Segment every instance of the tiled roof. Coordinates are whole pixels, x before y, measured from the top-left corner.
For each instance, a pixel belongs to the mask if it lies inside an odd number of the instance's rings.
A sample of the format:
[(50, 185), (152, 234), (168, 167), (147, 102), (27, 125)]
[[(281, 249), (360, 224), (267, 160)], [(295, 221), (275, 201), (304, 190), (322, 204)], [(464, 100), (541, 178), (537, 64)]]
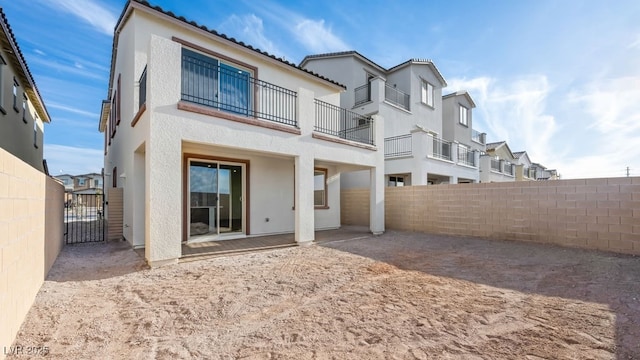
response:
[(448, 94), (443, 96), (443, 99), (456, 96), (465, 96), (470, 103), (473, 108), (477, 107), (476, 106), (475, 103), (468, 92), (469, 91), (464, 90), (460, 90), (453, 93)]
[(353, 56), (360, 57), (363, 61), (367, 62), (372, 66), (377, 68), (383, 72), (387, 72), (388, 70), (371, 60), (365, 56), (354, 50), (349, 51), (335, 52), (319, 54), (308, 55), (301, 61), (299, 66), (303, 66), (307, 61), (311, 59), (322, 58), (336, 57), (347, 56)]
[(1, 6), (0, 8), (1, 28), (6, 37), (6, 41), (11, 49), (10, 54), (16, 61), (23, 73), (32, 90), (31, 99), (42, 120), (49, 123), (51, 120), (47, 110), (41, 97), (29, 68), (18, 44), (14, 34), (3, 10)]
[(505, 141), (499, 141), (501, 142), (497, 142), (487, 143), (486, 145), (486, 149), (487, 151), (491, 150), (495, 150), (498, 147), (505, 143)]
[(521, 157), (522, 155), (526, 153), (526, 151), (520, 151), (516, 152), (513, 152), (514, 157), (517, 159)]
[(445, 81), (444, 77), (431, 59), (424, 59), (414, 58), (392, 67), (387, 70), (391, 72), (398, 68), (411, 64), (426, 64), (431, 66), (441, 82), (445, 87), (447, 86), (446, 79)]
[(312, 75), (323, 80), (346, 89), (344, 85), (333, 80), (308, 70), (302, 68), (295, 64), (261, 50), (227, 35), (220, 33), (213, 29), (211, 29), (204, 25), (201, 25), (194, 21), (191, 21), (182, 16), (179, 16), (170, 11), (165, 10), (159, 6), (154, 6), (144, 0), (129, 0), (126, 5), (116, 24), (116, 29), (124, 17), (130, 3), (135, 3), (143, 5), (148, 8), (173, 18), (193, 27), (203, 30), (215, 36), (238, 45), (267, 57), (271, 58), (298, 70)]
[(301, 61), (300, 66), (303, 66), (308, 60), (321, 58), (325, 58), (345, 56), (354, 56), (359, 57), (366, 62), (382, 71), (387, 73), (392, 72), (404, 66), (412, 64), (423, 64), (430, 65), (433, 69), (435, 73), (444, 86), (447, 85), (446, 81), (438, 69), (435, 65), (432, 60), (428, 59), (416, 59), (418, 58), (411, 59), (387, 69), (369, 59), (356, 51), (353, 50), (349, 51), (337, 52), (318, 54), (308, 55)]

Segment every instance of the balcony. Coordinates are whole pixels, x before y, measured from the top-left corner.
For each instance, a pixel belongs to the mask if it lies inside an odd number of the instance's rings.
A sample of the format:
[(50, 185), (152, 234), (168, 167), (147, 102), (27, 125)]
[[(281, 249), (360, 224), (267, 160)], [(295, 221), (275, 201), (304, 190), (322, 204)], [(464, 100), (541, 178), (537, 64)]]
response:
[(472, 129), (472, 141), (482, 144), (486, 144), (486, 133), (482, 133), (474, 129)]
[(346, 140), (353, 141), (369, 145), (375, 145), (374, 136), (374, 124), (373, 119), (323, 101), (315, 99), (315, 123), (314, 130), (318, 132), (341, 138)]
[(452, 161), (451, 146), (451, 142), (441, 139), (437, 138), (433, 138), (433, 157), (444, 160)]
[(501, 172), (500, 160), (496, 159), (491, 159), (491, 170), (498, 172)]
[(407, 156), (412, 156), (412, 134), (407, 134), (405, 135), (396, 136), (385, 138), (384, 149), (385, 147), (385, 158), (391, 158)]
[(388, 86), (390, 85), (385, 85), (385, 101), (395, 105), (408, 111), (410, 110), (410, 95), (398, 90), (394, 87)]
[(238, 115), (270, 121), (298, 128), (298, 123), (296, 115), (297, 105), (297, 93), (293, 91), (252, 77), (250, 72), (221, 63), (215, 59), (187, 50), (183, 50), (182, 57), (182, 73), (181, 100), (195, 103)]
[(354, 106), (357, 106), (371, 101), (371, 84), (370, 82), (366, 84), (358, 87), (354, 89)]
[(139, 80), (139, 110), (146, 102), (146, 97), (147, 75), (147, 70), (146, 65)]
[(514, 165), (509, 162), (505, 162), (504, 165), (504, 171), (503, 171), (505, 174), (513, 176), (514, 174)]
[(473, 151), (465, 145), (459, 144), (458, 147), (458, 163), (469, 166), (474, 167), (476, 167), (475, 160), (475, 151)]

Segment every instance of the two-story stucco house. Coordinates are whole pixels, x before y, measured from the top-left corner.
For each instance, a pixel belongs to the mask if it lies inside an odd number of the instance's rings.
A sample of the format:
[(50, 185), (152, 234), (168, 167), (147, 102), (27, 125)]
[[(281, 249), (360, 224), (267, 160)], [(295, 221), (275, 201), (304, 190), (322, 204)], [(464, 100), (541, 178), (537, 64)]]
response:
[(480, 166), (481, 182), (504, 182), (515, 181), (516, 177), (516, 164), (515, 166), (516, 159), (515, 155), (510, 149), (506, 141), (499, 141), (486, 144), (486, 151), (480, 156)]
[(43, 157), (43, 147), (44, 123), (50, 123), (50, 117), (25, 60), (2, 8), (0, 8), (0, 40), (1, 44), (0, 53), (0, 147), (42, 172), (47, 172)]
[[(299, 245), (313, 242), (315, 230), (340, 228), (340, 176), (345, 172), (366, 170), (371, 180), (370, 230), (375, 233), (384, 232), (384, 155), (382, 149), (384, 123), (381, 116), (363, 116), (340, 108), (340, 96), (345, 90), (344, 86), (207, 28), (141, 1), (129, 1), (115, 27), (108, 97), (103, 103), (99, 128), (105, 135), (105, 193), (123, 191), (123, 237), (135, 247), (144, 247), (146, 260), (152, 266), (175, 262), (181, 257), (181, 244), (293, 232)], [(107, 204), (107, 218), (112, 210)]]
[[(346, 85), (347, 90), (341, 94), (341, 105), (365, 116), (380, 115), (385, 119), (385, 179), (388, 186), (418, 185), (448, 183), (479, 182), (478, 160), (479, 153), (484, 150), (484, 136), (472, 129), (472, 109), (476, 106), (467, 92), (458, 92), (442, 97), (442, 90), (447, 84), (441, 73), (431, 60), (413, 59), (387, 69), (379, 65), (354, 50), (343, 52), (306, 56), (300, 64), (304, 68), (336, 80)], [(343, 176), (343, 186), (348, 187), (362, 187), (368, 185), (368, 175), (364, 173)]]
[(550, 169), (538, 163), (531, 163), (531, 167), (533, 170), (533, 175), (536, 180), (555, 180), (560, 179), (560, 175), (556, 169)]
[(515, 171), (516, 181), (531, 181), (536, 180), (535, 173), (535, 168), (532, 168), (532, 162), (529, 157), (526, 151), (519, 151), (513, 153), (515, 160)]

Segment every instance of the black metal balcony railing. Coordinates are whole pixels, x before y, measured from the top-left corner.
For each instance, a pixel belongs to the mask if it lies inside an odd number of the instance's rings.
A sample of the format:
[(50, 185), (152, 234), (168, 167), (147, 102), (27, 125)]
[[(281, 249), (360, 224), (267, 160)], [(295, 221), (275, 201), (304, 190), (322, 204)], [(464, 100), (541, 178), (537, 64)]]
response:
[(433, 141), (433, 156), (437, 158), (446, 160), (450, 161), (452, 160), (451, 147), (451, 143), (442, 139), (434, 138)]
[(410, 110), (410, 95), (403, 92), (395, 88), (385, 84), (385, 100), (406, 110)]
[(473, 151), (465, 145), (459, 144), (458, 147), (458, 162), (463, 164), (466, 165), (475, 167), (475, 151)]
[(374, 138), (374, 123), (371, 117), (364, 116), (340, 107), (315, 99), (315, 108), (316, 116), (314, 130), (323, 133), (338, 137), (344, 139), (371, 145), (375, 145)]
[(257, 118), (297, 127), (298, 125), (296, 116), (297, 102), (297, 92), (251, 77), (249, 72), (224, 64), (220, 64), (217, 60), (189, 51), (183, 51), (182, 60), (182, 87), (181, 96), (182, 100), (212, 107), (220, 110), (245, 116)]
[(146, 96), (147, 76), (147, 67), (145, 66), (139, 81), (139, 108), (141, 108), (146, 102)]
[(385, 138), (384, 149), (385, 147), (385, 158), (389, 158), (407, 156), (412, 156), (412, 134), (407, 134), (405, 135), (396, 136)]
[(491, 170), (497, 171), (499, 172), (501, 171), (500, 166), (500, 161), (496, 159), (491, 159)]
[(366, 84), (358, 87), (354, 89), (354, 95), (355, 99), (354, 102), (354, 106), (357, 106), (365, 103), (371, 101), (371, 82)]

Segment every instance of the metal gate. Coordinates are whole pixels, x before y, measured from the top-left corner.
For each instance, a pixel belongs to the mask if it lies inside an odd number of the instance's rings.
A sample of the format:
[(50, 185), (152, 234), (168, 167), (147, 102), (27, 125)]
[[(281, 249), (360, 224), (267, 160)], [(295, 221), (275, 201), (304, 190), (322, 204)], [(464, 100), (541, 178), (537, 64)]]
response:
[(100, 242), (105, 240), (104, 200), (103, 194), (66, 194), (64, 218), (65, 226), (65, 240), (66, 244)]

